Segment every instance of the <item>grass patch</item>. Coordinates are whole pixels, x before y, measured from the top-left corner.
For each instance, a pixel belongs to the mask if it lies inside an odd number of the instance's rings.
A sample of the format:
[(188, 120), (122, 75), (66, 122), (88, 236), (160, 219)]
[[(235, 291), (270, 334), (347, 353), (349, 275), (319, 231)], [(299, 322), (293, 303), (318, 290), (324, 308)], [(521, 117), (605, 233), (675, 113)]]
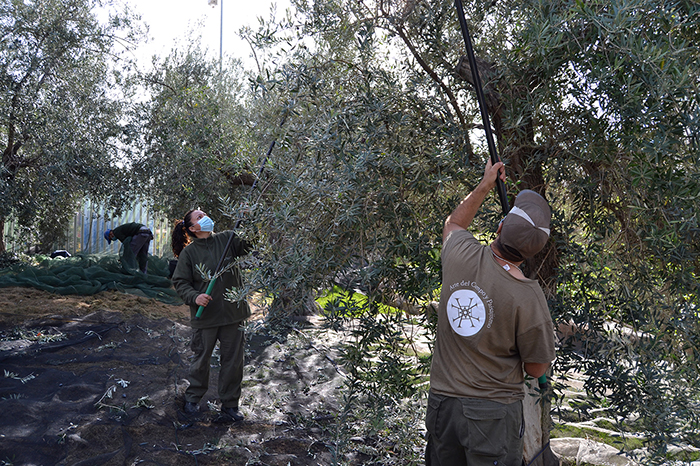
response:
[[(346, 290), (338, 286), (335, 286), (329, 290), (324, 291), (315, 301), (323, 310), (324, 315), (333, 314), (340, 314), (349, 318), (359, 317), (368, 307), (368, 300), (367, 296), (361, 293), (350, 290)], [(383, 313), (391, 313), (400, 312), (398, 309), (384, 304), (378, 304), (379, 311)]]
[(684, 463), (691, 463), (700, 460), (700, 452), (696, 451), (691, 451), (685, 450), (678, 453), (670, 454), (667, 455), (667, 460), (680, 461)]
[(590, 428), (567, 425), (556, 425), (550, 434), (550, 438), (564, 438), (568, 437), (589, 439), (610, 445), (615, 448), (626, 451), (631, 451), (644, 447), (644, 443), (643, 439), (629, 436), (613, 435)]

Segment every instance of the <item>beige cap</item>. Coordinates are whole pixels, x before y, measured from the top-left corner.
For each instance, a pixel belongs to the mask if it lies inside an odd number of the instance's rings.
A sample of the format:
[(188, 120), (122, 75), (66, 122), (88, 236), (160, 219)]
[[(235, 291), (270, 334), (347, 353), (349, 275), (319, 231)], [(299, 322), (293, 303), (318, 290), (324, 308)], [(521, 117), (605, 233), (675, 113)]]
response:
[(513, 207), (503, 221), (499, 240), (501, 245), (506, 246), (508, 250), (513, 250), (525, 259), (533, 256), (541, 250), (548, 241), (550, 230), (551, 211), (545, 199), (537, 193), (531, 190), (523, 190), (517, 196)]

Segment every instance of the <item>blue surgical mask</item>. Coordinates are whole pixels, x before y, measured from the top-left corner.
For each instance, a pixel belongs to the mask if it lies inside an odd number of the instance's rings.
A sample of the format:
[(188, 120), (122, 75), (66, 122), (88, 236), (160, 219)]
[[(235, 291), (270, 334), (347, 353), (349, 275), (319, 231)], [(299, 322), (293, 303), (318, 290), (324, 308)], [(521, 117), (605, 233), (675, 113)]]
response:
[(206, 232), (212, 232), (214, 227), (214, 221), (210, 218), (207, 216), (203, 216), (197, 223), (200, 225), (201, 231)]

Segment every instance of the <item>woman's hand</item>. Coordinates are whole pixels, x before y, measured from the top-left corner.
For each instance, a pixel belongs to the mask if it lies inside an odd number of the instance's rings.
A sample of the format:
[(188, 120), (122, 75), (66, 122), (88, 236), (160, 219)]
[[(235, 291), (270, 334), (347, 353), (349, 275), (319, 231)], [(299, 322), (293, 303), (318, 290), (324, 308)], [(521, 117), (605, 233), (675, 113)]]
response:
[(198, 295), (195, 301), (196, 304), (203, 307), (206, 307), (212, 299), (210, 295), (203, 293), (199, 295)]

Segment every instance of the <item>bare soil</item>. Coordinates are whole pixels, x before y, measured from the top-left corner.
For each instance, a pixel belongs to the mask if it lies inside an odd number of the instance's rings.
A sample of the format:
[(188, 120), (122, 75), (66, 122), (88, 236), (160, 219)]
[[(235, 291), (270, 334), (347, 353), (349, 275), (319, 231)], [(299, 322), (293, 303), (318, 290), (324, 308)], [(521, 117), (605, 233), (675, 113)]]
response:
[[(237, 424), (220, 415), (216, 392), (217, 358), (213, 356), (210, 387), (197, 416), (188, 416), (181, 410), (189, 360), (189, 309), (185, 306), (173, 306), (151, 299), (110, 291), (91, 296), (61, 296), (29, 288), (0, 288), (0, 413), (0, 465), (131, 465), (139, 464), (176, 465), (324, 465), (333, 463), (339, 392), (343, 384), (343, 369), (337, 365), (337, 345), (343, 336), (322, 327), (315, 319), (276, 335), (261, 324), (265, 310), (257, 307), (247, 329), (248, 340), (241, 410), (246, 418)], [(369, 459), (359, 454), (342, 460), (358, 465)]]

